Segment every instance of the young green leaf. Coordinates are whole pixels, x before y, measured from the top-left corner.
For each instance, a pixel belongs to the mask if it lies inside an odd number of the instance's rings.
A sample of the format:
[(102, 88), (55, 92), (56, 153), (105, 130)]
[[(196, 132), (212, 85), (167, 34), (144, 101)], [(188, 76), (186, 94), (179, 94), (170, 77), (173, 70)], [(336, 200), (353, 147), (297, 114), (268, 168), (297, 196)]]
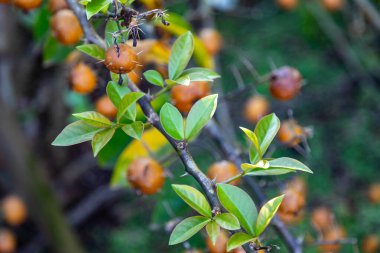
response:
[(87, 111), (89, 112), (76, 113), (72, 115), (77, 118), (82, 120), (88, 124), (97, 127), (108, 127), (112, 125), (112, 123), (108, 118), (97, 112), (93, 111)]
[[(261, 154), (264, 155), (277, 133), (280, 127), (280, 121), (277, 116), (273, 113), (262, 118), (258, 123), (255, 128), (254, 133), (256, 134), (258, 141), (260, 145)], [(255, 164), (260, 158), (258, 153), (254, 154), (250, 157), (251, 161), (251, 163)]]
[(257, 216), (257, 210), (255, 204), (247, 193), (238, 187), (227, 184), (217, 184), (217, 194), (220, 201), (224, 208), (231, 213), (236, 216), (239, 221), (241, 225), (249, 234), (254, 235), (254, 226), (256, 222)]
[(185, 132), (185, 138), (188, 140), (192, 139), (197, 136), (197, 135), (201, 130), (213, 116), (215, 112), (217, 105), (217, 100), (218, 94), (213, 94), (215, 95), (210, 95), (203, 98), (197, 101), (191, 109), (189, 113), (186, 121)]
[(109, 5), (112, 1), (110, 0), (91, 0), (86, 6), (86, 13), (87, 19), (89, 19), (93, 16), (98, 13)]
[(261, 208), (257, 218), (255, 229), (255, 233), (257, 237), (258, 236), (263, 232), (270, 222), (276, 213), (285, 195), (281, 195), (270, 200)]
[(76, 47), (76, 49), (98, 60), (104, 60), (105, 58), (105, 50), (97, 45), (95, 44), (84, 44)]
[(283, 158), (274, 159), (267, 161), (266, 162), (267, 166), (263, 167), (258, 166), (253, 164), (243, 163), (241, 166), (244, 171), (246, 171), (246, 175), (255, 176), (261, 176), (280, 175), (292, 172), (301, 171), (311, 173), (313, 173), (307, 166), (300, 162), (294, 159), (285, 157), (281, 157)]
[(260, 161), (263, 157), (260, 146), (258, 139), (255, 133), (247, 128), (241, 127), (240, 128), (246, 135), (251, 141), (255, 150), (258, 154), (259, 156)]
[(167, 133), (173, 138), (177, 140), (183, 140), (184, 138), (184, 123), (183, 118), (181, 114), (178, 109), (169, 103), (167, 103), (162, 106), (160, 113), (160, 120), (163, 127), (166, 132)]
[(173, 45), (170, 55), (169, 60), (168, 69), (169, 75), (169, 79), (175, 80), (176, 79), (180, 76), (182, 72), (186, 67), (188, 63), (189, 62), (194, 50), (194, 45), (192, 33), (188, 31), (177, 38), (177, 39)]
[(141, 140), (142, 135), (144, 131), (144, 123), (140, 121), (136, 121), (136, 122), (122, 126), (122, 128), (121, 128), (125, 133), (133, 138), (138, 139), (136, 140)]
[(115, 128), (107, 128), (95, 134), (92, 140), (92, 146), (94, 157), (97, 156), (97, 155), (111, 139), (115, 132)]
[(127, 94), (126, 94), (120, 102), (118, 107), (117, 120), (119, 122), (121, 118), (125, 115), (127, 118), (134, 121), (136, 116), (136, 110), (129, 110), (140, 98), (144, 96), (144, 93), (140, 92), (132, 92)]
[(196, 189), (192, 187), (185, 185), (179, 185), (173, 184), (172, 187), (175, 192), (179, 195), (179, 197), (183, 199), (186, 203), (200, 214), (207, 217), (211, 218), (212, 215), (210, 206), (204, 195)]
[(281, 157), (283, 158), (272, 159), (274, 160), (269, 160), (269, 167), (275, 169), (287, 169), (295, 171), (302, 171), (304, 172), (313, 173), (306, 165), (297, 160), (291, 158), (285, 157)]
[[(106, 24), (104, 35), (105, 37), (106, 47), (108, 48), (114, 45), (115, 45), (115, 39), (117, 44), (122, 43), (122, 41), (126, 41), (127, 39), (125, 33), (119, 34), (115, 37), (113, 35), (116, 31), (116, 34), (119, 30), (117, 23), (114, 19), (109, 19)], [(120, 20), (119, 23), (121, 22)]]
[(206, 68), (194, 67), (196, 68), (191, 68), (184, 70), (180, 76), (176, 81), (177, 81), (184, 78), (189, 78), (191, 82), (198, 81), (206, 81), (210, 82), (217, 78), (220, 78), (220, 75), (213, 71)]
[(146, 80), (150, 83), (157, 86), (164, 87), (164, 82), (163, 78), (159, 72), (155, 70), (147, 70), (149, 71), (145, 71), (143, 74)]
[(110, 99), (115, 106), (116, 107), (118, 107), (122, 99), (126, 94), (130, 93), (130, 89), (129, 88), (125, 86), (121, 86), (115, 82), (112, 81), (108, 82), (108, 83), (106, 88), (107, 94)]
[(207, 233), (211, 240), (213, 245), (215, 245), (216, 240), (220, 231), (220, 227), (218, 225), (215, 221), (212, 221), (207, 224), (206, 229)]
[(77, 144), (91, 140), (95, 134), (101, 130), (103, 130), (101, 128), (90, 125), (86, 123), (82, 120), (79, 120), (66, 126), (53, 142), (52, 145), (57, 146), (68, 146), (72, 145)]
[(220, 226), (225, 229), (230, 230), (235, 230), (240, 229), (240, 224), (238, 219), (237, 218), (237, 217), (230, 213), (223, 213), (215, 216), (215, 220), (219, 226)]
[(231, 236), (228, 242), (227, 243), (227, 251), (229, 252), (234, 249), (239, 247), (249, 242), (254, 240), (255, 238), (252, 237), (252, 236), (242, 232), (238, 232)]
[(210, 222), (210, 219), (202, 216), (194, 216), (185, 219), (176, 226), (172, 232), (169, 241), (169, 245), (173, 245), (186, 241), (199, 231), (206, 226), (206, 224)]

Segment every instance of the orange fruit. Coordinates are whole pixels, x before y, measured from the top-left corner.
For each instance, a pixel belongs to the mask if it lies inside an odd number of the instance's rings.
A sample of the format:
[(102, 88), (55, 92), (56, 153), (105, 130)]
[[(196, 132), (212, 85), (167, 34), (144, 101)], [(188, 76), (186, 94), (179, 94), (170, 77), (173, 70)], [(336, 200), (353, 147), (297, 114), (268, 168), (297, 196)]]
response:
[(64, 9), (68, 9), (69, 7), (65, 0), (49, 0), (48, 3), (48, 8), (51, 13), (54, 13), (60, 10)]
[(210, 28), (203, 28), (199, 33), (199, 37), (200, 39), (203, 43), (208, 53), (213, 56), (214, 55), (218, 53), (222, 47), (222, 37), (218, 31), (214, 29)]
[(21, 9), (25, 10), (25, 11), (34, 9), (40, 6), (42, 2), (42, 0), (13, 0), (13, 4), (17, 7)]
[[(345, 230), (341, 227), (339, 226), (335, 226), (331, 228), (323, 234), (323, 240), (327, 242), (334, 242), (336, 241), (344, 238), (346, 233), (345, 234)], [(337, 252), (340, 250), (341, 246), (341, 244), (337, 243), (332, 243), (330, 244), (325, 244), (321, 245), (318, 247), (320, 252), (331, 253)]]
[(322, 0), (322, 4), (325, 9), (332, 12), (337, 11), (342, 9), (344, 5), (344, 0)]
[(281, 8), (285, 10), (291, 10), (295, 9), (298, 5), (298, 0), (276, 0), (276, 4)]
[(207, 235), (206, 244), (208, 249), (210, 253), (227, 253), (227, 245), (228, 237), (227, 233), (223, 230), (220, 230), (220, 232), (216, 240), (215, 244), (214, 246), (210, 238)]
[(103, 95), (103, 96), (99, 98), (96, 102), (95, 107), (96, 107), (96, 111), (110, 118), (114, 118), (117, 114), (117, 109), (107, 95)]
[(136, 66), (138, 62), (138, 58), (137, 55), (133, 49), (133, 48), (125, 44), (120, 44), (117, 46), (115, 45), (110, 47), (106, 52), (105, 59), (104, 63), (107, 68), (108, 69), (112, 72), (120, 74), (124, 74), (129, 72), (133, 70)]
[(277, 213), (280, 219), (285, 223), (289, 225), (291, 225), (299, 223), (303, 220), (304, 216), (304, 210), (302, 210), (296, 213), (285, 213), (280, 211)]
[[(215, 179), (216, 183), (220, 183), (229, 179), (238, 174), (239, 174), (239, 171), (237, 167), (232, 163), (228, 161), (220, 161), (212, 164), (208, 169), (207, 174), (210, 179)], [(230, 182), (230, 184), (235, 185), (237, 185), (240, 181), (240, 179), (233, 180), (235, 181)]]
[(4, 219), (8, 224), (13, 225), (19, 225), (25, 221), (27, 217), (28, 212), (26, 206), (21, 198), (15, 195), (10, 195), (3, 199), (2, 202), (1, 208), (2, 210)]
[(373, 234), (365, 237), (362, 242), (362, 249), (364, 253), (377, 253), (380, 248), (380, 240), (378, 236)]
[(3, 253), (11, 253), (16, 252), (17, 244), (16, 239), (16, 235), (15, 237), (14, 233), (7, 229), (0, 229), (0, 252)]
[(139, 158), (135, 160), (129, 165), (127, 173), (127, 179), (132, 186), (143, 193), (149, 195), (157, 193), (162, 187), (165, 181), (165, 175), (164, 170), (157, 161), (147, 157)]
[(280, 128), (278, 132), (278, 138), (281, 143), (289, 147), (293, 147), (297, 145), (302, 142), (302, 138), (304, 135), (304, 131), (302, 127), (294, 120), (286, 120), (281, 123), (281, 124)]
[(306, 182), (300, 177), (296, 177), (294, 178), (288, 182), (288, 184), (287, 188), (292, 190), (302, 195), (306, 195), (307, 189)]
[(134, 84), (139, 85), (139, 84), (141, 81), (142, 76), (142, 72), (141, 68), (137, 67), (136, 68), (127, 74), (130, 79)]
[(270, 80), (270, 86), (269, 86), (271, 94), (276, 99), (285, 101), (291, 99), (296, 96), (299, 92), (301, 88), (302, 82), (302, 77), (300, 73), (297, 69), (287, 66), (285, 66), (275, 70), (271, 73)]
[(79, 21), (75, 15), (74, 12), (68, 9), (60, 10), (53, 15), (50, 21), (50, 26), (52, 30), (53, 35), (61, 44), (66, 45), (73, 45), (80, 41), (83, 35), (83, 32), (81, 27)]
[(269, 103), (265, 97), (259, 95), (255, 95), (251, 97), (250, 97), (248, 101), (246, 102), (244, 112), (244, 116), (247, 121), (251, 123), (257, 123), (260, 119), (262, 117), (269, 113), (269, 107), (270, 107)]
[(209, 94), (210, 90), (209, 84), (206, 82), (193, 82), (188, 85), (189, 86), (181, 85), (177, 85), (172, 88), (171, 93), (172, 101), (175, 106), (183, 113), (188, 113), (195, 102)]
[(295, 191), (290, 189), (287, 189), (282, 193), (286, 195), (285, 196), (279, 208), (279, 211), (285, 213), (297, 214), (305, 205), (305, 199), (302, 195)]
[(374, 183), (372, 184), (371, 184), (368, 190), (368, 198), (371, 203), (375, 204), (379, 204), (380, 202), (380, 183)]
[(97, 80), (95, 72), (91, 69), (91, 67), (86, 64), (82, 62), (78, 64), (71, 70), (70, 75), (70, 79), (73, 91), (74, 91), (81, 94), (87, 94), (91, 92), (96, 88)]
[(329, 230), (331, 226), (333, 226), (335, 222), (334, 219), (334, 217), (331, 211), (331, 210), (326, 207), (321, 206), (314, 209), (311, 215), (311, 222), (314, 227), (318, 230), (323, 232)]

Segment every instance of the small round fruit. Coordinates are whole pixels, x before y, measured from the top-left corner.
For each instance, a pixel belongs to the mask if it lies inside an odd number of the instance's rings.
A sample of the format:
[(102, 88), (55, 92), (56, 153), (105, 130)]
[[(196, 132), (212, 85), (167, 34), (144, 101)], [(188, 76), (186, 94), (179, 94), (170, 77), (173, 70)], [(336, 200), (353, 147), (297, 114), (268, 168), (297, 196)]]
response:
[(127, 173), (127, 178), (130, 184), (136, 189), (140, 191), (144, 194), (150, 195), (158, 192), (162, 187), (165, 181), (165, 176), (164, 169), (154, 160), (150, 158), (145, 157), (143, 158), (139, 158), (135, 160), (129, 165)]
[(133, 48), (125, 44), (120, 44), (117, 46), (115, 45), (110, 47), (106, 52), (104, 64), (110, 71), (119, 74), (124, 74), (129, 72), (133, 70), (136, 66), (138, 62), (138, 58), (136, 53), (133, 49)]
[(97, 100), (95, 105), (96, 109), (96, 111), (110, 118), (114, 118), (117, 114), (117, 109), (113, 104), (111, 100), (110, 100), (108, 96), (104, 95)]
[[(341, 227), (339, 226), (335, 226), (331, 228), (323, 234), (323, 241), (330, 242), (335, 242), (339, 240), (344, 238), (346, 233), (345, 234), (345, 230)], [(332, 243), (330, 244), (324, 244), (319, 246), (319, 251), (321, 252), (328, 253), (332, 253), (340, 251), (341, 245), (340, 243)]]
[(302, 127), (294, 120), (286, 120), (281, 123), (281, 124), (280, 128), (278, 132), (278, 138), (281, 143), (289, 147), (293, 147), (297, 145), (302, 142), (302, 138), (304, 135), (304, 131)]
[(79, 63), (71, 70), (70, 75), (70, 80), (72, 87), (73, 91), (74, 91), (81, 94), (87, 94), (91, 92), (96, 88), (97, 80), (96, 75), (92, 69), (91, 68), (91, 67), (84, 63)]
[(307, 189), (306, 182), (300, 177), (296, 177), (294, 178), (288, 182), (288, 184), (287, 188), (292, 190), (302, 195), (306, 195)]
[(322, 0), (322, 4), (326, 10), (330, 11), (332, 12), (337, 11), (342, 9), (344, 5), (344, 0)]
[[(215, 179), (216, 182), (219, 183), (223, 182), (239, 174), (239, 171), (237, 167), (232, 163), (228, 161), (219, 161), (221, 162), (216, 162), (211, 165), (208, 169), (207, 174), (210, 179)], [(240, 178), (235, 180), (229, 183), (236, 186), (240, 181)]]
[(55, 13), (52, 17), (50, 23), (53, 35), (58, 41), (64, 45), (73, 45), (80, 41), (83, 35), (83, 32), (79, 22), (73, 11), (68, 9), (64, 9)]
[(380, 240), (378, 236), (373, 234), (365, 237), (362, 242), (362, 249), (364, 253), (377, 253), (380, 248)]
[(16, 252), (17, 244), (16, 239), (16, 235), (15, 237), (14, 233), (7, 229), (0, 229), (0, 252), (3, 253), (11, 253)]
[(193, 82), (188, 85), (189, 86), (181, 85), (177, 85), (172, 88), (171, 93), (172, 101), (175, 106), (183, 113), (188, 113), (195, 102), (209, 94), (210, 90), (209, 84), (206, 82)]
[(291, 10), (295, 9), (298, 5), (298, 0), (276, 0), (276, 4), (281, 8), (285, 10)]
[(283, 100), (284, 101), (289, 100), (296, 96), (299, 92), (301, 88), (302, 82), (302, 77), (300, 73), (297, 69), (287, 66), (285, 66), (275, 70), (271, 73), (270, 80), (270, 91), (273, 97), (279, 100)]
[(301, 210), (305, 205), (305, 200), (304, 196), (293, 190), (289, 189), (288, 189), (283, 192), (285, 196), (279, 208), (279, 212), (291, 214), (295, 215), (296, 214), (301, 211)]
[(42, 2), (42, 0), (13, 0), (13, 4), (17, 7), (25, 11), (34, 9), (40, 6)]
[(330, 229), (334, 224), (334, 217), (331, 211), (326, 207), (322, 207), (324, 206), (316, 208), (315, 208), (311, 215), (311, 222), (314, 227), (319, 231), (326, 231)]
[(373, 183), (375, 184), (371, 184), (368, 191), (368, 198), (371, 203), (375, 204), (379, 204), (380, 202), (380, 183)]
[(207, 51), (210, 55), (216, 55), (220, 50), (222, 46), (222, 37), (218, 31), (214, 29), (210, 28), (205, 28), (200, 31), (199, 36), (200, 39), (203, 43)]
[(1, 210), (2, 209), (4, 219), (8, 224), (13, 225), (19, 225), (25, 221), (27, 216), (27, 209), (22, 199), (19, 197), (15, 195), (11, 195), (2, 200)]
[(48, 3), (48, 8), (51, 13), (54, 13), (60, 10), (66, 9), (70, 8), (69, 7), (65, 0), (49, 0)]
[(254, 95), (246, 102), (244, 111), (244, 115), (246, 120), (251, 123), (257, 123), (260, 119), (262, 117), (269, 113), (269, 103), (265, 97), (258, 95)]
[(227, 244), (228, 238), (227, 233), (223, 230), (221, 230), (216, 240), (215, 244), (214, 246), (209, 236), (207, 236), (206, 243), (208, 249), (210, 253), (227, 253)]

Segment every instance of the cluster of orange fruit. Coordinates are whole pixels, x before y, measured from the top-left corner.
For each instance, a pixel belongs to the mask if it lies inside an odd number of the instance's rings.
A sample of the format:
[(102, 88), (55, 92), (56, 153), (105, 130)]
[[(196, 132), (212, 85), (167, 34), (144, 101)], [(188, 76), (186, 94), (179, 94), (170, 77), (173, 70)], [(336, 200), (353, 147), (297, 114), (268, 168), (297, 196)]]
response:
[[(332, 12), (341, 10), (344, 6), (345, 2), (345, 0), (321, 0), (321, 3), (323, 7), (327, 10)], [(298, 5), (299, 4), (299, 0), (276, 0), (276, 4), (281, 8), (285, 10), (291, 10), (295, 9)]]
[[(11, 226), (17, 226), (23, 223), (26, 219), (28, 214), (27, 209), (24, 203), (21, 198), (15, 195), (10, 195), (3, 199), (1, 203), (1, 207), (2, 217), (5, 222)], [(16, 236), (13, 231), (8, 228), (0, 228), (0, 253), (11, 253), (16, 252), (17, 246), (17, 241)]]

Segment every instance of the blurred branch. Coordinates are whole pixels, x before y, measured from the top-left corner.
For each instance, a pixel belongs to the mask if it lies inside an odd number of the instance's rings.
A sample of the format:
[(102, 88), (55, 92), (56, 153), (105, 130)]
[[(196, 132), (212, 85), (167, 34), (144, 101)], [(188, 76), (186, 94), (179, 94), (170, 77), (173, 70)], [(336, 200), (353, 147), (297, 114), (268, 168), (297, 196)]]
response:
[(366, 14), (367, 14), (368, 19), (375, 29), (379, 32), (380, 32), (380, 15), (379, 13), (370, 1), (366, 0), (355, 0), (355, 2), (362, 11)]

